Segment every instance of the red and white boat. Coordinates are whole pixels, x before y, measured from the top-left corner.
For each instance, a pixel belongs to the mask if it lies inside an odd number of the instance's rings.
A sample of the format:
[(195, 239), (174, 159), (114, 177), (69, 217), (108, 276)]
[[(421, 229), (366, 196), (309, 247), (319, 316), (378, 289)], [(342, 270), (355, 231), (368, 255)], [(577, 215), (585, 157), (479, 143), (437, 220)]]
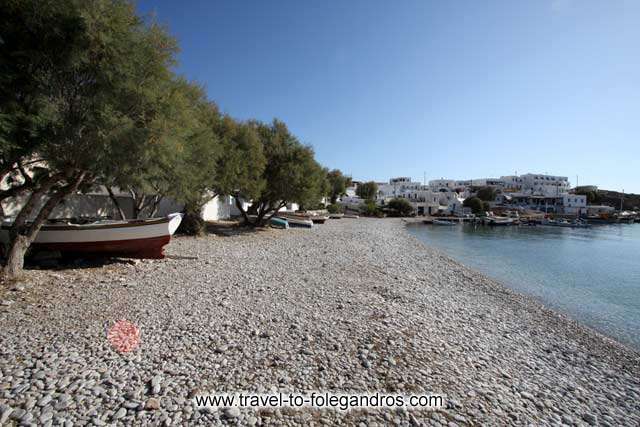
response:
[[(164, 258), (163, 249), (179, 226), (183, 215), (179, 213), (173, 213), (164, 218), (155, 218), (142, 220), (106, 221), (99, 221), (87, 224), (47, 224), (43, 225), (31, 246), (35, 250), (59, 251), (64, 254), (92, 254), (117, 255), (135, 258)], [(6, 245), (8, 241), (8, 232), (10, 224), (1, 226), (0, 235), (0, 242)]]

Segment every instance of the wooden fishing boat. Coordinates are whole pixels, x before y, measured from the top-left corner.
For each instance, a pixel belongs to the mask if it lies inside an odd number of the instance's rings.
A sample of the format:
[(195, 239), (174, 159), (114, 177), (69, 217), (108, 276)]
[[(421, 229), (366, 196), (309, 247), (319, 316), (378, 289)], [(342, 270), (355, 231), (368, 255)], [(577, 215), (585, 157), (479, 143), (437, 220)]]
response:
[[(135, 258), (164, 258), (163, 249), (177, 229), (184, 214), (175, 213), (163, 218), (156, 218), (143, 220), (107, 221), (98, 221), (86, 224), (47, 224), (43, 225), (31, 246), (34, 251), (58, 251), (64, 254), (89, 254), (114, 255)], [(11, 224), (4, 223), (0, 231), (0, 242), (5, 248), (9, 241), (9, 229)]]
[(289, 218), (301, 220), (311, 220), (315, 224), (324, 224), (329, 217), (323, 215), (311, 214), (303, 212), (278, 212), (278, 216), (289, 219)]
[(274, 228), (285, 229), (289, 229), (289, 224), (287, 219), (275, 217), (270, 218), (270, 226)]
[(298, 218), (291, 216), (283, 217), (279, 215), (277, 218), (279, 218), (283, 219), (287, 221), (289, 225), (289, 227), (306, 228), (311, 228), (313, 227), (313, 223), (311, 220), (302, 218)]
[(456, 222), (447, 220), (434, 219), (432, 223), (434, 225), (438, 225), (453, 226), (457, 224)]
[(353, 214), (345, 214), (344, 213), (343, 218), (358, 219), (359, 217), (359, 215)]
[(335, 214), (329, 214), (329, 218), (332, 219), (342, 219), (344, 215), (344, 214), (337, 213)]
[(320, 215), (310, 215), (309, 218), (314, 224), (324, 224), (329, 218), (328, 216)]

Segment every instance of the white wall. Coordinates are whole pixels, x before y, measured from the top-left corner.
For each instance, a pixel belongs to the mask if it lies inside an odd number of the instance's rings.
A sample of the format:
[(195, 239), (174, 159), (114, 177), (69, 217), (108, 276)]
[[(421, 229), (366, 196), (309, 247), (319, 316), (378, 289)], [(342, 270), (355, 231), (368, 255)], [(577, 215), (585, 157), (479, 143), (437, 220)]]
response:
[[(80, 217), (93, 218), (105, 218), (120, 219), (119, 214), (113, 202), (108, 195), (92, 195), (74, 194), (69, 196), (57, 207), (53, 211), (49, 218), (76, 218)], [(26, 203), (27, 195), (19, 197), (8, 199), (2, 202), (2, 207), (6, 218), (14, 218), (19, 214), (19, 209)], [(127, 217), (132, 217), (133, 207), (133, 203), (131, 198), (127, 197), (118, 196), (119, 203)], [(29, 219), (34, 219), (37, 211), (44, 203), (44, 199), (38, 203), (37, 208)]]

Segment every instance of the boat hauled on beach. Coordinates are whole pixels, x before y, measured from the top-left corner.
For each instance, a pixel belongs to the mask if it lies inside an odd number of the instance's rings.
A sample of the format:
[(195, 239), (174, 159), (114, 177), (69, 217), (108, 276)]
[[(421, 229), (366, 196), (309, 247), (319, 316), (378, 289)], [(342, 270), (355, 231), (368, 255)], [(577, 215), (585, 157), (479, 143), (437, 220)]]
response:
[[(68, 222), (64, 223), (47, 223), (42, 226), (31, 246), (33, 251), (57, 251), (66, 255), (102, 255), (121, 256), (135, 258), (164, 258), (163, 249), (182, 222), (183, 213), (174, 213), (162, 218), (155, 218), (140, 220), (104, 220), (81, 224)], [(0, 242), (4, 251), (9, 242), (10, 222), (4, 222), (0, 230)]]

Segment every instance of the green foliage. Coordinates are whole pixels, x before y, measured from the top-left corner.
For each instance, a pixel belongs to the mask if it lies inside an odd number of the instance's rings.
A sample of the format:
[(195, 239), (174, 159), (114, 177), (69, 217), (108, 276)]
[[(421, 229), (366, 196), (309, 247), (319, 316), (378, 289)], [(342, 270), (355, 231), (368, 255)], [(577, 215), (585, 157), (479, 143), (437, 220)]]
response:
[[(242, 212), (248, 222), (253, 225), (262, 225), (265, 218), (290, 202), (294, 202), (304, 206), (315, 206), (327, 191), (326, 170), (321, 167), (314, 158), (314, 153), (311, 147), (302, 145), (288, 129), (284, 123), (278, 120), (274, 120), (271, 125), (252, 120), (248, 124), (256, 134), (264, 156), (264, 168), (260, 174), (256, 174), (245, 181), (253, 186), (253, 194), (236, 190), (235, 194), (245, 200), (252, 200), (252, 205), (248, 211), (257, 215), (256, 221), (249, 220), (245, 211)], [(242, 210), (242, 206), (238, 203), (237, 207)], [(233, 186), (228, 186), (226, 192)]]
[(326, 207), (326, 208), (329, 213), (333, 214), (342, 213), (344, 212), (344, 208), (342, 205), (336, 204), (331, 204)]
[(223, 153), (218, 162), (213, 189), (217, 194), (230, 195), (246, 200), (256, 199), (261, 195), (266, 185), (264, 174), (267, 160), (265, 155), (263, 146), (254, 124), (241, 123), (234, 121), (230, 116), (226, 116), (220, 121), (217, 132), (223, 144)]
[(494, 201), (496, 197), (497, 193), (495, 189), (491, 187), (483, 187), (479, 189), (478, 189), (476, 193), (476, 197), (483, 201)]
[(350, 177), (346, 176), (338, 169), (335, 169), (328, 172), (327, 176), (329, 187), (327, 194), (329, 195), (330, 201), (334, 205), (336, 202), (338, 197), (340, 197), (346, 194), (346, 189), (350, 186), (352, 182)]
[[(152, 22), (147, 23), (135, 14), (135, 6), (124, 0), (63, 0), (52, 2), (33, 0), (8, 0), (0, 3), (0, 152), (2, 180), (16, 172), (14, 165), (23, 166), (34, 160), (48, 170), (37, 179), (31, 179), (20, 169), (24, 183), (0, 192), (0, 199), (12, 196), (23, 187), (30, 192), (30, 197), (13, 223), (10, 246), (19, 240), (28, 246), (54, 206), (83, 183), (91, 184), (98, 178), (113, 179), (114, 163), (124, 170), (131, 170), (154, 149), (158, 128), (154, 124), (162, 114), (161, 109), (168, 82), (172, 79), (171, 67), (175, 64), (176, 43), (163, 28)], [(36, 220), (24, 226), (29, 213), (36, 213)], [(46, 199), (46, 204), (38, 205), (35, 200)]]
[(480, 198), (476, 197), (471, 197), (464, 200), (463, 205), (465, 207), (471, 208), (472, 212), (477, 215), (479, 215), (485, 212), (486, 211), (484, 203), (485, 203), (489, 204), (487, 202), (483, 202)]
[(588, 187), (577, 187), (575, 190), (575, 194), (580, 195), (585, 195), (587, 198), (587, 204), (602, 204), (602, 198), (597, 190), (593, 190)]
[(379, 206), (377, 205), (375, 201), (368, 199), (370, 200), (365, 200), (365, 202), (360, 205), (359, 209), (362, 214), (367, 216), (371, 216), (382, 217), (383, 213)]
[(361, 198), (367, 200), (374, 200), (376, 196), (378, 191), (378, 187), (376, 183), (371, 181), (360, 184), (356, 189), (356, 194)]
[(394, 198), (387, 203), (387, 208), (391, 211), (394, 216), (410, 216), (414, 212), (414, 208), (409, 201), (403, 198)]

